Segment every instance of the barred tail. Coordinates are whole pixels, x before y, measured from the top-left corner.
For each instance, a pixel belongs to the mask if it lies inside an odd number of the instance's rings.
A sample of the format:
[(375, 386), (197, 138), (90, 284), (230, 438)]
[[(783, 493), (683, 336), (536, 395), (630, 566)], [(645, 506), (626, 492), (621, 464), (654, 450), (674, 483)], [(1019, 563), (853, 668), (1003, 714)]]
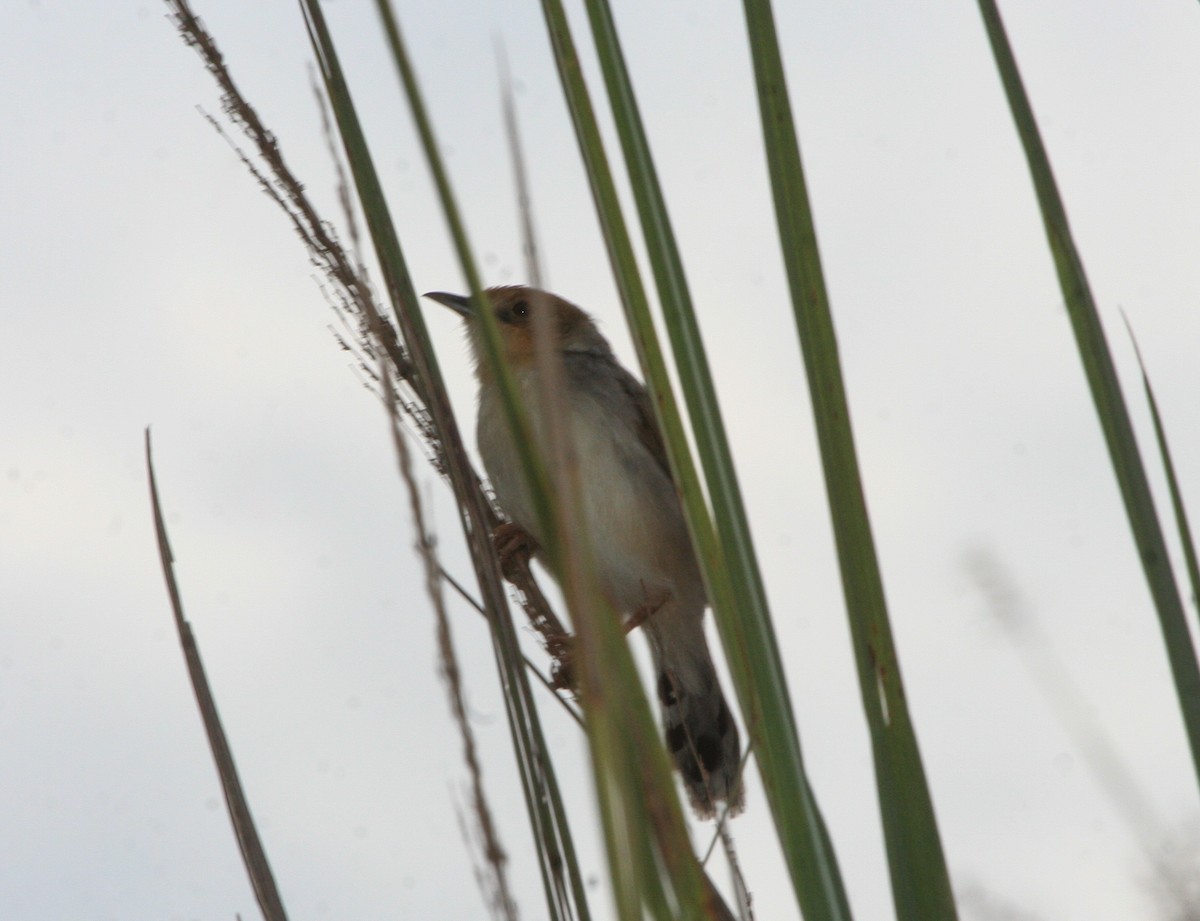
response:
[(727, 802), (731, 816), (743, 809), (743, 793), (740, 775), (740, 749), (739, 732), (722, 692), (704, 636), (700, 619), (690, 619), (685, 633), (678, 619), (668, 629), (651, 629), (651, 644), (658, 673), (657, 686), (667, 747), (682, 778), (696, 813), (702, 818), (713, 818), (718, 802)]

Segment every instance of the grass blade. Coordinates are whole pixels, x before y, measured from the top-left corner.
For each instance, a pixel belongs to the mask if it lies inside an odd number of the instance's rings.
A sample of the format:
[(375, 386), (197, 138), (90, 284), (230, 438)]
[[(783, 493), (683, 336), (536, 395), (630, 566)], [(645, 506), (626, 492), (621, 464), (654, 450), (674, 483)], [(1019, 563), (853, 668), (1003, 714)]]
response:
[[(483, 305), (482, 284), (467, 236), (465, 227), (434, 137), (433, 129), (393, 11), (389, 0), (377, 0), (376, 5), (384, 27), (385, 34), (436, 188), (458, 257), (472, 297), (477, 305)], [(515, 441), (534, 507), (537, 513), (546, 551), (553, 562), (558, 544), (555, 519), (548, 495), (548, 479), (543, 459), (538, 456), (525, 409), (518, 396), (512, 373), (503, 356), (497, 324), (491, 311), (482, 308), (478, 311), (490, 368), (496, 376), (509, 428), (515, 433)], [(414, 302), (412, 309), (423, 333), (424, 323)], [(329, 41), (327, 52), (331, 57), (331, 65), (337, 66), (333, 48)], [(307, 10), (317, 8), (313, 0), (302, 0)], [(364, 139), (359, 148), (365, 155), (366, 147)], [(343, 84), (343, 91), (349, 103), (349, 95)]]
[(713, 383), (676, 241), (607, 0), (587, 0), (587, 9), (670, 338), (719, 531), (721, 557), (726, 565), (710, 564), (708, 574), (714, 608), (780, 840), (802, 908), (808, 918), (849, 916), (849, 910), (835, 855), (805, 773), (786, 680)]
[(1003, 85), (1027, 159), (1047, 235), (1081, 359), (1122, 496), (1129, 524), (1159, 619), (1198, 781), (1200, 777), (1200, 671), (1178, 588), (1171, 569), (1168, 551), (1119, 381), (1091, 290), (1073, 238), (1047, 155), (998, 10), (993, 0), (979, 0), (979, 6)]
[(956, 918), (956, 910), (929, 790), (907, 706), (864, 497), (835, 336), (770, 2), (766, 0), (744, 0), (744, 5), (778, 225), (813, 408), (862, 696), (869, 726), (894, 899), (900, 921), (931, 921)]
[(1141, 351), (1127, 317), (1124, 317), (1141, 371), (1145, 393), (1151, 413), (1160, 455), (1167, 478), (1176, 525), (1179, 532), (1191, 589), (1193, 604), (1200, 606), (1200, 567), (1182, 494), (1159, 409)]
[(204, 669), (196, 641), (183, 611), (180, 593), (174, 571), (174, 561), (161, 508), (152, 458), (150, 429), (145, 430), (145, 457), (160, 560), (189, 677), (202, 719), (219, 777), (226, 805), (253, 891), (266, 921), (286, 921), (287, 917), (275, 880), (251, 814)]
[(506, 138), (513, 169), (513, 178), (521, 224), (522, 248), (525, 255), (528, 283), (535, 288), (545, 287), (533, 217), (531, 196), (527, 168), (516, 109), (515, 94), (507, 58), (503, 45), (498, 42), (497, 51), (500, 69), (500, 91)]

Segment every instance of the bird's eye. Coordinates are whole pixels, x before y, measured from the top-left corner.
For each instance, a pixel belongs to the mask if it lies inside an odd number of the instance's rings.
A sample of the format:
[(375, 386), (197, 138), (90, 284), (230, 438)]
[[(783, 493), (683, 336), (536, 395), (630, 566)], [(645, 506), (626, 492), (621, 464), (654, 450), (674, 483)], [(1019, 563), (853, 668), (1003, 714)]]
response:
[(519, 318), (524, 318), (528, 316), (528, 306), (526, 301), (522, 300), (518, 300), (513, 305), (511, 309), (513, 316)]

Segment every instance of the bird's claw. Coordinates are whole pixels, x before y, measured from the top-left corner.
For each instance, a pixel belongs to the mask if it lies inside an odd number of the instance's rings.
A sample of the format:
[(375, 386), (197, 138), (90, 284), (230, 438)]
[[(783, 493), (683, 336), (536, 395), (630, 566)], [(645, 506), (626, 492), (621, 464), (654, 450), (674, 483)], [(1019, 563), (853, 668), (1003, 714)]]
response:
[[(547, 647), (554, 659), (551, 674), (551, 686), (557, 690), (578, 692), (577, 681), (574, 665), (574, 637), (567, 635), (558, 635)], [(661, 608), (665, 602), (653, 604), (647, 603), (635, 611), (633, 615), (623, 623), (623, 630), (626, 635), (643, 624)]]
[(539, 548), (537, 541), (526, 531), (513, 522), (504, 522), (496, 527), (491, 536), (505, 577), (512, 581), (515, 572), (527, 567), (531, 557)]

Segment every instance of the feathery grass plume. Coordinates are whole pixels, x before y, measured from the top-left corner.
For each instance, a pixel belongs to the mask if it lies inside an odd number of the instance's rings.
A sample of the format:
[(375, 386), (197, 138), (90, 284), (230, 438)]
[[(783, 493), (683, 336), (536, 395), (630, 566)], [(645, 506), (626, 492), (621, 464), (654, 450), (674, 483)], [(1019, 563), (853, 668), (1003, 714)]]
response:
[(171, 550), (158, 492), (152, 456), (150, 430), (147, 426), (144, 438), (147, 471), (159, 556), (179, 638), (191, 683), (217, 770), (223, 794), (245, 868), (265, 921), (287, 921), (287, 916), (264, 849), (252, 816), (203, 666), (198, 646), (189, 623), (184, 616), (180, 592), (174, 570), (174, 557)]
[[(185, 0), (165, 0), (184, 42), (197, 51), (221, 90), (222, 110), (248, 137), (262, 162), (261, 168), (229, 138), (221, 125), (212, 116), (205, 116), (222, 138), (228, 142), (259, 185), (286, 215), (316, 266), (330, 282), (329, 299), (340, 321), (346, 326), (348, 339), (335, 332), (335, 342), (358, 358), (358, 368), (372, 380), (381, 396), (375, 367), (376, 345), (369, 329), (373, 317), (381, 318), (384, 347), (396, 376), (401, 407), (425, 446), (427, 457), (441, 475), (448, 477), (443, 449), (418, 389), (415, 371), (392, 325), (386, 321), (362, 269), (361, 260), (351, 259), (342, 246), (331, 223), (322, 219), (304, 190), (304, 185), (287, 166), (278, 142), (237, 87), (215, 41)], [(516, 569), (512, 575), (520, 603), (552, 656), (565, 655), (564, 630), (527, 569)], [(483, 498), (489, 510), (489, 526), (493, 527), (501, 521), (487, 497)]]
[(1025, 153), (1081, 361), (1098, 415), (1145, 577), (1155, 604), (1197, 778), (1200, 784), (1200, 665), (1184, 613), (1183, 602), (1170, 565), (1170, 557), (1115, 366), (1047, 154), (995, 1), (977, 0), (1013, 117)]
[[(371, 316), (380, 313), (368, 283), (341, 245), (332, 224), (320, 217), (304, 190), (304, 186), (287, 165), (277, 140), (238, 88), (214, 40), (186, 0), (165, 0), (182, 39), (197, 52), (220, 89), (222, 113), (246, 136), (263, 164), (259, 166), (229, 138), (223, 127), (209, 114), (204, 117), (231, 146), (266, 194), (283, 211), (308, 252), (311, 262), (332, 282), (335, 311), (355, 330), (355, 343), (370, 362), (374, 360), (373, 340), (369, 330)], [(393, 328), (385, 324), (382, 340), (397, 375), (420, 396), (412, 365)], [(437, 459), (439, 470), (445, 467), (425, 409), (409, 400), (410, 415)], [(375, 372), (360, 356), (360, 363), (369, 375)]]

